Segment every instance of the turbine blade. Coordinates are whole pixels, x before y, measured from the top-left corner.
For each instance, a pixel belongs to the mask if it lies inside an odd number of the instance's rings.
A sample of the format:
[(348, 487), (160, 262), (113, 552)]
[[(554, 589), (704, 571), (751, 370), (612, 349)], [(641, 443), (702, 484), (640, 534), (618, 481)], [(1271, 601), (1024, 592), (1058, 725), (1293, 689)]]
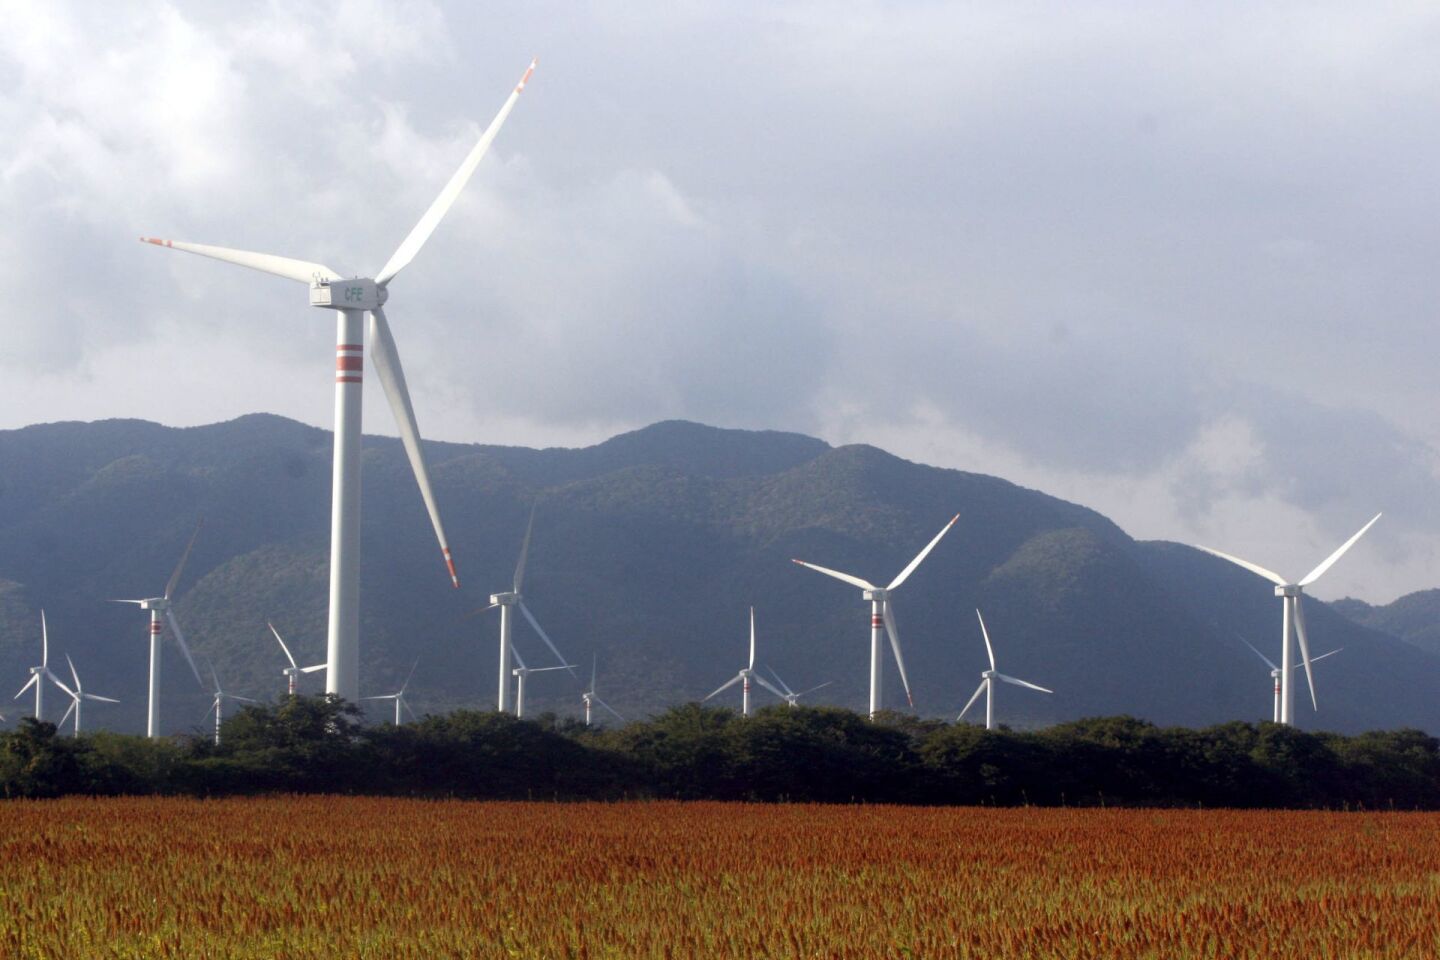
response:
[(324, 265), (280, 256), (208, 245), (146, 237), (140, 237), (142, 242), (195, 254), (246, 267), (308, 284), (341, 279), (340, 275)]
[(1267, 657), (1258, 649), (1242, 636), (1236, 635), (1248, 647), (1265, 663), (1273, 670), (1280, 668)]
[(512, 642), (511, 651), (512, 656), (518, 664), (520, 669), (528, 671), (528, 667), (519, 651), (518, 646), (515, 646)]
[(272, 623), (267, 622), (267, 625), (280, 645), (292, 667), (298, 669), (298, 665), (290, 650), (279, 633)]
[(533, 529), (533, 523), (535, 515), (535, 507), (532, 508), (513, 580), (513, 591), (517, 594), (521, 592)]
[(82, 694), (84, 699), (113, 703), (120, 703), (118, 699), (87, 693)]
[(741, 681), (742, 677), (738, 674), (732, 678), (707, 696), (703, 698), (701, 702), (707, 701)]
[(768, 669), (775, 680), (785, 691), (787, 696), (790, 695), (794, 695), (794, 691), (789, 687), (774, 668), (767, 665), (766, 669)]
[(454, 174), (377, 276), (376, 282), (383, 287), (413, 260), (460, 194), (513, 108), (536, 66), (533, 59), (530, 65), (496, 116)]
[(913, 699), (909, 685), (901, 650), (897, 624), (894, 616), (891, 602), (887, 599), (883, 604), (883, 619), (909, 705), (913, 708)]
[(199, 685), (204, 689), (203, 681), (172, 609), (166, 607), (165, 616), (175, 636), (177, 642)]
[(754, 670), (755, 654), (756, 639), (755, 628), (754, 607), (750, 606), (750, 632), (749, 655), (748, 669)]
[(213, 665), (213, 662), (207, 664), (208, 665), (214, 685), (214, 691), (217, 695), (221, 695), (223, 692), (216, 672)]
[(1020, 679), (997, 673), (994, 675), (1005, 682), (1024, 687), (1041, 692), (1049, 693), (1053, 693), (1054, 691)]
[(431, 486), (418, 428), (396, 346), (383, 310), (378, 307), (370, 313), (371, 350), (372, 360), (399, 429), (401, 440), (410, 462), (454, 587), (459, 588), (458, 576)]
[(302, 673), (306, 673), (306, 674), (324, 670), (328, 667), (328, 662), (327, 662), (305, 667), (307, 668), (300, 668)]
[(75, 691), (83, 693), (83, 689), (78, 677), (75, 667), (68, 653), (65, 655), (75, 686)]
[(804, 567), (811, 569), (865, 590), (879, 589), (872, 584), (860, 578), (794, 558), (793, 562)]
[(197, 525), (172, 575), (167, 583), (164, 594), (164, 599), (169, 600), (172, 596), (185, 567), (196, 539), (203, 524), (203, 518)]
[(44, 672), (45, 677), (49, 679), (54, 685), (63, 691), (73, 699), (78, 699), (79, 696), (75, 690), (66, 685), (52, 672), (47, 669)]
[(110, 599), (105, 602), (123, 603), (137, 605), (142, 605), (147, 601), (132, 599)]
[(65, 722), (77, 708), (78, 701), (73, 700), (56, 726), (58, 728), (63, 726)]
[(997, 669), (996, 662), (992, 646), (985, 623), (978, 607), (976, 611), (982, 631), (982, 635), (984, 639), (991, 668), (993, 670)]
[(1380, 519), (1381, 515), (1377, 513), (1372, 519), (1298, 583), (1302, 587), (1310, 585), (1317, 580), (1337, 561)]
[(403, 698), (400, 698), (400, 703), (403, 711), (409, 715), (412, 720), (418, 722), (418, 718), (411, 707), (409, 705)]
[(816, 691), (832, 684), (835, 681), (827, 681), (810, 688), (795, 695), (797, 698)]
[(42, 666), (48, 666), (48, 628), (45, 613), (42, 607), (41, 613), (42, 627)]
[(604, 709), (622, 723), (627, 722), (620, 714), (599, 698), (592, 695), (592, 701)]
[(958, 519), (959, 513), (953, 517), (904, 569), (900, 572), (888, 586), (886, 590), (894, 590), (902, 585), (944, 536)]
[(754, 678), (757, 683), (782, 700), (787, 696), (762, 676), (758, 674), (753, 674)]
[(960, 722), (971, 707), (975, 703), (986, 688), (986, 682), (983, 680), (956, 719), (956, 723)]
[(17, 693), (12, 699), (19, 699), (32, 686), (37, 682), (39, 675), (37, 674), (32, 674), (30, 678), (22, 688)]
[(595, 688), (596, 676), (596, 669), (598, 654), (593, 652), (592, 653), (592, 674), (589, 688), (589, 692), (593, 694)]
[(1212, 555), (1228, 561), (1262, 577), (1280, 586), (1287, 586), (1287, 581), (1277, 573), (1242, 559), (1205, 546), (1196, 545), (1195, 548)]
[(1295, 625), (1313, 708), (1318, 711), (1318, 703), (1316, 699), (1311, 661), (1308, 651), (1308, 643), (1303, 611), (1303, 596), (1295, 596), (1293, 600), (1295, 611)]
[(1313, 664), (1318, 661), (1334, 655), (1342, 651), (1344, 648), (1338, 648), (1336, 649), (1312, 658), (1309, 662)]
[(458, 618), (459, 621), (464, 621), (494, 609), (501, 605), (497, 603), (492, 603), (472, 610)]
[(400, 689), (400, 695), (404, 693), (412, 679), (415, 672), (418, 667), (418, 657), (414, 662), (411, 670), (407, 676), (405, 681)]
[(544, 672), (563, 670), (567, 670), (571, 669), (573, 665), (567, 664), (562, 664), (564, 665), (539, 668), (527, 669), (527, 673)]
[(574, 676), (574, 669), (560, 652), (528, 609), (521, 599), (517, 604), (523, 615), (556, 657), (561, 664), (565, 664)]

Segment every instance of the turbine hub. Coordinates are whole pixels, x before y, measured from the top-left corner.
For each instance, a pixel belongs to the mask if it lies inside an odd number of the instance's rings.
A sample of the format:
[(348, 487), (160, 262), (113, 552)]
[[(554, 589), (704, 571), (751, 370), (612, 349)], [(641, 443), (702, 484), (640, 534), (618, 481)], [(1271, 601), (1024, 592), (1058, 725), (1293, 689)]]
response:
[(341, 310), (376, 310), (388, 300), (388, 290), (369, 279), (328, 280), (318, 280), (310, 287), (310, 304), (316, 307)]

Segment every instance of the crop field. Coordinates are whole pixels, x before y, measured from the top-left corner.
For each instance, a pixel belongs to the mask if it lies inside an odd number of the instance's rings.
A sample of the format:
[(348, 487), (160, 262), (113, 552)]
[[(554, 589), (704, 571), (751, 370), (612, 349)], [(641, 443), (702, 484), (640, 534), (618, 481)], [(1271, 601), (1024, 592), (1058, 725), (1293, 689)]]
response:
[(615, 957), (997, 958), (1426, 957), (1440, 956), (1440, 817), (1431, 814), (780, 806), (697, 803), (537, 804), (314, 797), (258, 799), (77, 799), (0, 803), (0, 955), (6, 958)]

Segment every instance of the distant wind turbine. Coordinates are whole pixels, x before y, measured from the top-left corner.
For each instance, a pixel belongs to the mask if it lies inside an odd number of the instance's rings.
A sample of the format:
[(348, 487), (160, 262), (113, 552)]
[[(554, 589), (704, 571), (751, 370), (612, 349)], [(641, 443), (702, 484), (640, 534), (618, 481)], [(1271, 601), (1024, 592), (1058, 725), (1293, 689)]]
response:
[(63, 691), (67, 689), (48, 667), (48, 629), (45, 612), (41, 609), (42, 638), (42, 664), (29, 668), (30, 678), (12, 699), (18, 699), (33, 686), (35, 690), (34, 718), (38, 721), (43, 721), (43, 706), (44, 680), (48, 679)]
[(799, 692), (793, 691), (773, 668), (767, 667), (777, 683), (783, 690), (783, 696), (789, 707), (793, 708), (797, 707), (800, 698), (824, 687), (831, 685), (832, 681), (827, 681)]
[(401, 686), (395, 693), (365, 697), (364, 700), (394, 700), (394, 726), (398, 727), (402, 722), (401, 709), (410, 714), (412, 719), (417, 719), (405, 698), (405, 694), (409, 684), (418, 665), (418, 658)]
[[(1247, 640), (1243, 637), (1238, 638), (1270, 668), (1270, 673), (1273, 683), (1273, 699), (1272, 722), (1280, 723), (1282, 698), (1282, 669), (1278, 666)], [(1338, 648), (1309, 660), (1312, 664), (1338, 653), (1342, 648)]]
[(618, 722), (625, 723), (624, 718), (596, 695), (596, 672), (597, 656), (592, 654), (592, 674), (589, 688), (582, 694), (585, 716), (585, 725), (588, 727), (592, 725), (592, 707), (597, 705), (615, 717)]
[[(368, 311), (371, 358), (395, 419), (453, 585), (458, 588), (458, 575), (433, 493), (414, 411), (394, 340), (383, 307), (388, 298), (388, 285), (417, 255), (457, 199), (514, 106), (536, 65), (533, 61), (496, 116), (454, 174), (374, 279), (346, 279), (325, 265), (280, 256), (191, 243), (142, 237), (142, 242), (197, 254), (308, 284), (310, 305), (336, 311), (337, 326), (330, 574), (330, 599), (327, 650), (327, 692), (355, 703), (359, 689), (359, 600), (361, 388), (363, 372), (363, 320)], [(366, 198), (353, 197), (363, 208)]]
[(56, 684), (72, 698), (71, 705), (57, 725), (61, 727), (73, 712), (74, 718), (73, 736), (78, 737), (81, 732), (82, 706), (84, 700), (113, 703), (120, 703), (116, 699), (85, 692), (82, 685), (75, 667), (67, 653), (66, 658), (74, 684), (73, 689), (55, 680)]
[(1275, 586), (1275, 596), (1282, 598), (1281, 712), (1278, 722), (1287, 725), (1294, 723), (1294, 668), (1291, 639), (1293, 633), (1298, 641), (1313, 707), (1318, 710), (1305, 625), (1302, 598), (1304, 588), (1314, 583), (1358, 541), (1380, 518), (1381, 514), (1377, 514), (1354, 535), (1298, 582), (1291, 582), (1274, 572), (1253, 563), (1208, 547), (1197, 545), (1197, 549), (1233, 563), (1272, 582)]
[(957, 717), (956, 722), (961, 720), (982, 693), (986, 693), (986, 714), (985, 725), (987, 730), (993, 730), (994, 724), (995, 689), (994, 681), (998, 680), (1045, 693), (1053, 693), (1053, 691), (1035, 684), (999, 673), (996, 667), (996, 661), (993, 649), (983, 617), (978, 609), (976, 609), (990, 664), (990, 669), (982, 672), (982, 680), (980, 685)]
[(959, 518), (957, 514), (884, 589), (861, 578), (797, 559), (792, 562), (860, 588), (864, 599), (872, 604), (870, 635), (871, 642), (870, 657), (869, 714), (872, 719), (882, 708), (882, 630), (888, 635), (908, 702), (913, 706), (890, 595), (904, 583)]
[(212, 662), (209, 667), (214, 687), (212, 705), (209, 712), (214, 714), (214, 743), (217, 747), (221, 742), (221, 730), (223, 718), (223, 701), (228, 699), (240, 702), (255, 703), (255, 699), (224, 692)]
[(705, 697), (702, 702), (709, 700), (737, 683), (742, 683), (742, 716), (749, 716), (751, 711), (751, 683), (752, 679), (781, 699), (785, 699), (786, 695), (755, 671), (756, 638), (755, 627), (754, 606), (750, 610), (750, 625), (749, 658), (747, 666), (739, 671), (736, 676)]
[(297, 691), (297, 683), (299, 675), (325, 670), (329, 664), (325, 662), (300, 668), (293, 655), (273, 623), (266, 622), (268, 627), (281, 647), (291, 667), (281, 669), (282, 673), (287, 679), (288, 695), (294, 697)]
[(561, 670), (569, 670), (573, 672), (573, 665), (563, 663), (557, 666), (538, 668), (528, 668), (525, 664), (518, 649), (511, 650), (518, 665), (511, 671), (516, 680), (515, 716), (520, 719), (524, 716), (526, 681), (528, 674)]

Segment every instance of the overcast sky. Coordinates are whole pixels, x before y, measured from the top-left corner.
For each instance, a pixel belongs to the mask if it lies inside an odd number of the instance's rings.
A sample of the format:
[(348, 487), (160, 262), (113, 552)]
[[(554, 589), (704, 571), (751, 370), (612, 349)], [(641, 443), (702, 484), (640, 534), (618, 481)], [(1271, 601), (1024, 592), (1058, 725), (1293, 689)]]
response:
[[(347, 275), (377, 272), (497, 110), (533, 54), (540, 68), (460, 203), (392, 290), (388, 307), (424, 434), (435, 439), (533, 445), (581, 445), (664, 418), (802, 431), (836, 443), (867, 442), (922, 462), (999, 475), (1100, 509), (1137, 537), (1207, 543), (1298, 578), (1380, 509), (1386, 518), (1314, 591), (1380, 601), (1440, 583), (1440, 377), (1440, 9), (1433, 4), (1171, 4), (583, 2), (417, 3), (0, 3), (0, 193), (4, 207), (0, 429), (42, 421), (128, 416), (190, 426), (263, 410), (330, 427), (334, 325), (295, 283), (136, 243), (141, 234), (254, 249), (323, 262)], [(373, 379), (366, 400), (366, 432), (395, 432)]]

